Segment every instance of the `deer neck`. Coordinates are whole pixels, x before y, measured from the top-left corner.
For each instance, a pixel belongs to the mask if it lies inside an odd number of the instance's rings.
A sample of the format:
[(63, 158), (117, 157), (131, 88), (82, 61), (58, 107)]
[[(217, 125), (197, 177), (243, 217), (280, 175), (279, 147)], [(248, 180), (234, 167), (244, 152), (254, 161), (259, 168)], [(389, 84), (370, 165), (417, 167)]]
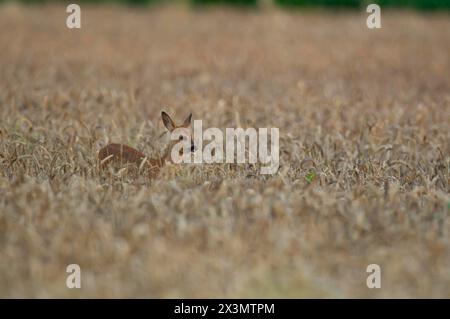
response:
[(162, 167), (163, 166), (167, 163), (165, 162), (172, 162), (171, 159), (171, 154), (172, 146), (170, 142), (164, 149), (162, 153), (162, 157), (161, 155), (159, 159)]

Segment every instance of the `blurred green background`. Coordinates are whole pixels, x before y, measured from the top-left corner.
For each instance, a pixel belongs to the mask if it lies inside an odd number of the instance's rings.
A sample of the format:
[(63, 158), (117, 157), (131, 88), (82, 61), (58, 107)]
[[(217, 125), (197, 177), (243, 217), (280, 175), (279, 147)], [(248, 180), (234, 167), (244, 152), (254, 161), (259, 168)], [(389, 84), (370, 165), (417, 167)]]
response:
[(379, 4), (383, 8), (387, 7), (408, 8), (431, 10), (442, 9), (446, 10), (450, 9), (450, 0), (371, 0), (301, 0), (274, 0), (278, 5), (296, 7), (294, 6), (303, 7), (332, 7), (355, 8), (360, 8), (365, 7), (369, 4), (374, 3)]
[(252, 7), (256, 7), (262, 4), (273, 4), (279, 6), (290, 8), (305, 8), (309, 7), (336, 8), (363, 8), (371, 3), (377, 3), (383, 8), (408, 8), (422, 10), (450, 10), (450, 0), (71, 0), (73, 1), (65, 0), (0, 0), (0, 2), (14, 1), (33, 4), (51, 2), (74, 3), (121, 3), (133, 5), (147, 5), (160, 3), (181, 2), (187, 2), (194, 6), (228, 5), (233, 6)]

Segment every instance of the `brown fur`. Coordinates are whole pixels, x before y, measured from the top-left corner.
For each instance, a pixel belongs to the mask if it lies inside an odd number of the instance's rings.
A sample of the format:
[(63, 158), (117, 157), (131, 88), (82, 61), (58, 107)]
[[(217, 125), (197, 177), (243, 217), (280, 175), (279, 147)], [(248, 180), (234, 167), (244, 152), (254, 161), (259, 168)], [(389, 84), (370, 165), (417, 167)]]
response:
[(145, 164), (150, 170), (150, 175), (155, 177), (158, 173), (160, 168), (164, 165), (164, 161), (160, 158), (154, 158), (150, 159), (143, 153), (129, 146), (123, 144), (111, 143), (102, 148), (99, 152), (98, 157), (100, 163), (100, 167), (103, 168), (108, 164), (114, 162), (120, 165), (127, 164), (135, 164), (140, 167), (142, 165), (142, 161), (146, 160)]

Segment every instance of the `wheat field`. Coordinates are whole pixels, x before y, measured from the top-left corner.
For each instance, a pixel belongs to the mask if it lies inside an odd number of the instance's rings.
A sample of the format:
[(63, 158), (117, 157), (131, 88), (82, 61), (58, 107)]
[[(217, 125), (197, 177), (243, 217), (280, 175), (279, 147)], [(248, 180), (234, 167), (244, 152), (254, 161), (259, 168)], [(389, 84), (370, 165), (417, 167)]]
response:
[[(66, 8), (58, 5), (28, 6), (2, 4), (0, 14), (0, 297), (81, 298), (158, 298), (175, 297), (292, 298), (315, 297), (321, 298), (450, 297), (450, 20), (446, 14), (422, 14), (406, 11), (382, 12), (382, 29), (370, 30), (365, 26), (366, 12), (286, 11), (276, 9), (242, 10), (224, 9), (193, 10), (182, 6), (139, 8), (82, 5), (82, 29), (72, 31), (65, 26)], [(275, 175), (261, 175), (253, 164), (168, 165), (153, 181), (127, 169), (100, 171), (97, 160), (98, 150), (109, 142), (125, 143), (153, 156), (164, 146), (158, 137), (164, 130), (159, 114), (164, 109), (179, 122), (190, 112), (207, 127), (278, 127), (280, 131), (280, 168)], [(368, 290), (366, 267), (375, 262), (382, 270), (382, 288)], [(81, 268), (81, 289), (66, 288), (66, 266), (77, 263)]]

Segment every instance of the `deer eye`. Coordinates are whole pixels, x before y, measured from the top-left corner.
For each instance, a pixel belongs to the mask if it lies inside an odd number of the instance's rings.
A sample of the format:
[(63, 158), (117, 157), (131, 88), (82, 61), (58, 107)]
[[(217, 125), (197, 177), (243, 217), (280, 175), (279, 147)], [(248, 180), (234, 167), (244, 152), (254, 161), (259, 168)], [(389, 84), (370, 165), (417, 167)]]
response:
[(180, 136), (179, 139), (180, 140), (184, 140), (184, 136)]

